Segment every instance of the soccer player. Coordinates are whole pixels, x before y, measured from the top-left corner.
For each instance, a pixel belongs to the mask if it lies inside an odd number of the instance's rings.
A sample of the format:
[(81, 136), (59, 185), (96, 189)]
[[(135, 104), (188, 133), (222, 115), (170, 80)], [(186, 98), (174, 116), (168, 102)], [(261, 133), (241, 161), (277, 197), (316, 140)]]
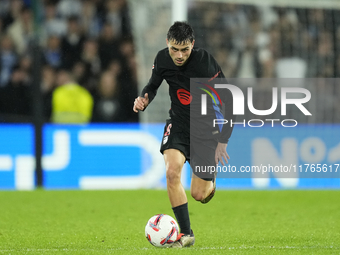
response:
[[(171, 100), (170, 119), (167, 120), (160, 150), (164, 157), (166, 168), (167, 192), (175, 216), (179, 224), (181, 231), (178, 240), (174, 243), (172, 247), (177, 248), (187, 247), (194, 244), (195, 238), (190, 223), (187, 197), (184, 189), (181, 183), (181, 172), (184, 164), (187, 160), (193, 169), (193, 165), (216, 165), (219, 161), (224, 165), (223, 159), (227, 164), (229, 157), (226, 148), (232, 129), (227, 125), (210, 141), (199, 142), (199, 138), (195, 147), (201, 147), (199, 151), (203, 151), (205, 155), (190, 155), (190, 100), (184, 100), (190, 98), (190, 78), (224, 78), (224, 75), (220, 67), (215, 60), (207, 51), (198, 48), (194, 48), (194, 32), (191, 26), (185, 22), (175, 22), (169, 29), (166, 40), (167, 48), (159, 51), (155, 59), (151, 77), (148, 83), (142, 91), (141, 95), (135, 99), (133, 109), (135, 112), (144, 111), (154, 98), (161, 83), (165, 79), (169, 85), (169, 91)], [(194, 199), (203, 203), (208, 203), (214, 195), (216, 187), (216, 174), (208, 176), (193, 175), (191, 183), (191, 194)], [(228, 94), (224, 101), (228, 101), (226, 110), (228, 114), (232, 113), (232, 96)], [(202, 158), (209, 158), (208, 162), (202, 162)], [(187, 96), (184, 98), (179, 95), (184, 92)]]

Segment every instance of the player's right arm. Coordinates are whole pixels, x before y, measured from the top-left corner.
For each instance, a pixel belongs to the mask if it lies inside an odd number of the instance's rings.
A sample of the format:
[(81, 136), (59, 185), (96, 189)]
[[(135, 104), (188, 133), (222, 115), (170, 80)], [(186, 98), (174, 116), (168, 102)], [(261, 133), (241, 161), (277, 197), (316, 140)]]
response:
[(144, 97), (142, 97), (140, 96), (135, 99), (134, 104), (133, 111), (137, 113), (139, 111), (144, 111), (144, 109), (148, 106), (149, 102), (148, 93), (146, 93), (145, 92)]
[(159, 53), (155, 60), (153, 68), (151, 77), (148, 83), (143, 89), (141, 95), (135, 99), (133, 110), (133, 111), (137, 112), (140, 111), (144, 111), (149, 104), (153, 100), (157, 93), (157, 91), (163, 80), (163, 79), (160, 74), (159, 76), (157, 61), (159, 57)]

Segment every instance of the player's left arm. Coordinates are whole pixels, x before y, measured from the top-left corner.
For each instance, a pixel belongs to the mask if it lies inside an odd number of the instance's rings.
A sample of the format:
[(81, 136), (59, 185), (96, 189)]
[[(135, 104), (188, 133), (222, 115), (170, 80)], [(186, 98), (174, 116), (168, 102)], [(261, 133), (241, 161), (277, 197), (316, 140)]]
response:
[(218, 142), (218, 144), (215, 151), (215, 162), (217, 166), (220, 161), (223, 166), (228, 163), (228, 159), (230, 159), (230, 158), (227, 152), (227, 143), (224, 143)]
[(221, 162), (223, 166), (228, 163), (228, 161), (230, 158), (227, 152), (227, 146), (233, 130), (233, 126), (230, 126), (229, 122), (230, 124), (231, 118), (235, 123), (235, 116), (233, 116), (233, 99), (230, 91), (226, 89), (224, 89), (223, 93), (218, 93), (220, 94), (222, 103), (224, 107), (224, 119), (228, 120), (227, 124), (223, 125), (218, 142), (218, 144), (215, 153), (215, 163)]
[[(230, 126), (231, 119), (235, 123), (236, 116), (233, 115), (233, 98), (231, 92), (227, 89), (216, 89), (220, 97), (222, 102), (222, 106), (224, 109), (224, 118), (229, 122), (223, 126), (220, 135), (215, 153), (215, 163), (221, 162), (222, 166), (223, 165), (227, 164), (230, 158), (227, 151), (227, 146), (233, 130), (233, 126)], [(220, 67), (214, 59), (213, 64), (213, 69), (214, 69), (213, 73), (218, 74), (215, 78), (219, 78), (219, 82), (223, 81), (226, 85), (228, 82), (224, 75), (224, 74)]]

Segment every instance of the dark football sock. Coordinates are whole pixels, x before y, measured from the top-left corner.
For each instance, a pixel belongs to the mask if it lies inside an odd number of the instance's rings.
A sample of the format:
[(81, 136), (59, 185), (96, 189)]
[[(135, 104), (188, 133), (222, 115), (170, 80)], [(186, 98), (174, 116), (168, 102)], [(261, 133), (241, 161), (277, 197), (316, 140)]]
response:
[(180, 227), (181, 233), (185, 234), (186, 235), (190, 235), (191, 233), (190, 221), (188, 209), (188, 203), (186, 203), (179, 206), (175, 207), (172, 208), (178, 223)]

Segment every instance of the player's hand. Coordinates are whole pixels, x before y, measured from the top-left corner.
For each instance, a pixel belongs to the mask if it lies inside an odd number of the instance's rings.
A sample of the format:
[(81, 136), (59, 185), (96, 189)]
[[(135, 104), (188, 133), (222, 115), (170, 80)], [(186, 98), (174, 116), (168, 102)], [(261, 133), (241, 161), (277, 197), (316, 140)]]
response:
[(134, 112), (142, 111), (143, 110), (148, 106), (149, 102), (148, 93), (145, 93), (144, 97), (140, 97), (140, 96), (135, 99), (133, 109)]
[(230, 158), (227, 152), (227, 144), (225, 143), (218, 143), (217, 148), (216, 146), (215, 157), (215, 162), (217, 166), (220, 161), (223, 166), (226, 164), (224, 163), (228, 163), (228, 159), (230, 159)]

